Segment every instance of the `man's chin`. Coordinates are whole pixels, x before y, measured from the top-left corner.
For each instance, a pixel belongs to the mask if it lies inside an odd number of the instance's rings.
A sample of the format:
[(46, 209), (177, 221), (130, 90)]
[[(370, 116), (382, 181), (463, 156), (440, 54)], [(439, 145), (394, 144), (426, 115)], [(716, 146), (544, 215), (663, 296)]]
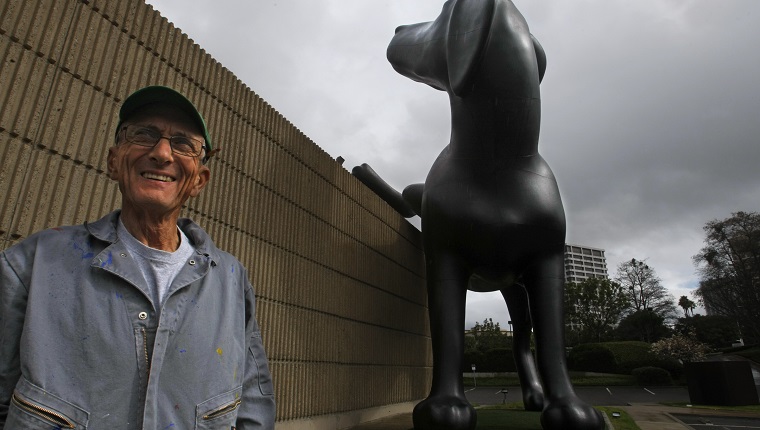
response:
[(153, 198), (148, 198), (144, 197), (144, 198), (134, 200), (129, 202), (125, 201), (122, 206), (122, 212), (139, 214), (143, 217), (151, 217), (156, 216), (161, 217), (174, 214), (178, 214), (181, 208), (181, 204), (175, 201), (171, 201), (167, 199)]

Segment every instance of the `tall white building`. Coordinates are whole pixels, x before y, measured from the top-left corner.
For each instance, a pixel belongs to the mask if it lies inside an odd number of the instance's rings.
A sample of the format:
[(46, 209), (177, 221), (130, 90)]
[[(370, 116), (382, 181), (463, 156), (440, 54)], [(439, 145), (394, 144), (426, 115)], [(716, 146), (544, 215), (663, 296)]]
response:
[(565, 278), (566, 282), (580, 282), (589, 278), (595, 278), (608, 279), (607, 264), (604, 250), (603, 249), (567, 244), (566, 243), (564, 256), (565, 270)]

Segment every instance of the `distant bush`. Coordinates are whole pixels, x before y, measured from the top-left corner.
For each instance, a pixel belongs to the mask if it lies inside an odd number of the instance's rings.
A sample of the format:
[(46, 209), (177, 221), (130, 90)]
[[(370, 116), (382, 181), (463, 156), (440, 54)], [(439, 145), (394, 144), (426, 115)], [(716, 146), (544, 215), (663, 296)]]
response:
[(704, 359), (709, 351), (709, 346), (699, 341), (691, 330), (688, 334), (684, 334), (678, 333), (668, 338), (662, 339), (652, 344), (651, 347), (652, 352), (659, 357), (667, 359), (673, 359), (681, 362), (700, 361)]
[(655, 362), (655, 366), (662, 368), (668, 371), (674, 380), (677, 380), (685, 373), (684, 366), (681, 362), (671, 359), (660, 359)]
[(471, 365), (476, 365), (476, 371), (482, 371), (481, 367), (483, 360), (483, 354), (478, 351), (465, 351), (464, 358), (461, 371), (465, 373), (472, 372)]
[(618, 373), (614, 353), (602, 344), (596, 343), (594, 344), (582, 344), (575, 347), (571, 350), (568, 359), (568, 367), (573, 370), (606, 373)]
[(672, 379), (670, 373), (666, 370), (662, 368), (650, 366), (634, 368), (631, 373), (637, 383), (642, 386), (649, 385), (668, 385), (672, 384)]
[(619, 342), (610, 342), (603, 344), (612, 351), (616, 358), (619, 373), (627, 374), (631, 374), (632, 370), (639, 367), (655, 366), (664, 361), (651, 352), (651, 348), (649, 343), (638, 341), (623, 341)]
[(465, 354), (462, 372), (472, 372), (471, 366), (474, 364), (477, 372), (515, 372), (516, 370), (512, 349), (504, 348), (494, 348), (481, 353), (477, 352), (472, 352)]
[(513, 372), (517, 370), (514, 361), (512, 349), (502, 348), (494, 348), (486, 351), (483, 355), (483, 363), (484, 371), (489, 372)]
[(683, 371), (683, 366), (675, 360), (663, 359), (651, 352), (649, 343), (637, 341), (621, 341), (579, 345), (571, 350), (568, 362), (569, 368), (573, 370), (594, 372), (624, 374), (632, 374), (633, 369), (644, 367), (658, 367), (667, 370), (673, 378), (679, 378)]

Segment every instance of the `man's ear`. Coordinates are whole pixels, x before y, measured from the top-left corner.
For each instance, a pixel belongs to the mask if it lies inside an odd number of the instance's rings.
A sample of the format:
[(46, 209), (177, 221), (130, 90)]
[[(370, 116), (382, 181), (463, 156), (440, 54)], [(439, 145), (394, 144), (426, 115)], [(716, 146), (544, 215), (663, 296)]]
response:
[(109, 148), (107, 159), (107, 174), (110, 179), (114, 180), (118, 180), (118, 170), (117, 166), (118, 166), (117, 160), (118, 146), (113, 146)]
[(199, 195), (203, 188), (207, 185), (210, 180), (210, 170), (206, 165), (201, 164), (198, 172), (196, 175), (195, 182), (191, 190), (190, 195), (191, 197), (195, 197)]

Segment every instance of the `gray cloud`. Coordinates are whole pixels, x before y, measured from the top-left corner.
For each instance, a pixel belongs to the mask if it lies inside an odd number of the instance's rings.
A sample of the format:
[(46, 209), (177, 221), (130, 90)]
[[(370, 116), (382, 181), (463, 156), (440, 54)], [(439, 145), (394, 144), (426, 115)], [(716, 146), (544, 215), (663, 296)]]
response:
[[(547, 52), (548, 65), (542, 88), (542, 129), (540, 149), (558, 178), (568, 218), (568, 241), (607, 249), (611, 275), (619, 262), (632, 258), (647, 259), (676, 298), (688, 294), (698, 283), (691, 260), (702, 244), (704, 223), (739, 210), (758, 210), (760, 174), (755, 165), (760, 158), (760, 93), (754, 78), (760, 75), (760, 56), (753, 44), (760, 39), (760, 2), (753, 0), (643, 0), (635, 2), (621, 0), (541, 1), (514, 0)], [(333, 156), (344, 156), (347, 168), (366, 161), (397, 188), (421, 181), (450, 134), (447, 95), (396, 74), (385, 59), (385, 49), (397, 25), (435, 19), (443, 2), (430, 0), (306, 0), (248, 1), (150, 0), (151, 4)], [(506, 309), (498, 296), (472, 293), (467, 315), (469, 324), (490, 317), (506, 326)]]

